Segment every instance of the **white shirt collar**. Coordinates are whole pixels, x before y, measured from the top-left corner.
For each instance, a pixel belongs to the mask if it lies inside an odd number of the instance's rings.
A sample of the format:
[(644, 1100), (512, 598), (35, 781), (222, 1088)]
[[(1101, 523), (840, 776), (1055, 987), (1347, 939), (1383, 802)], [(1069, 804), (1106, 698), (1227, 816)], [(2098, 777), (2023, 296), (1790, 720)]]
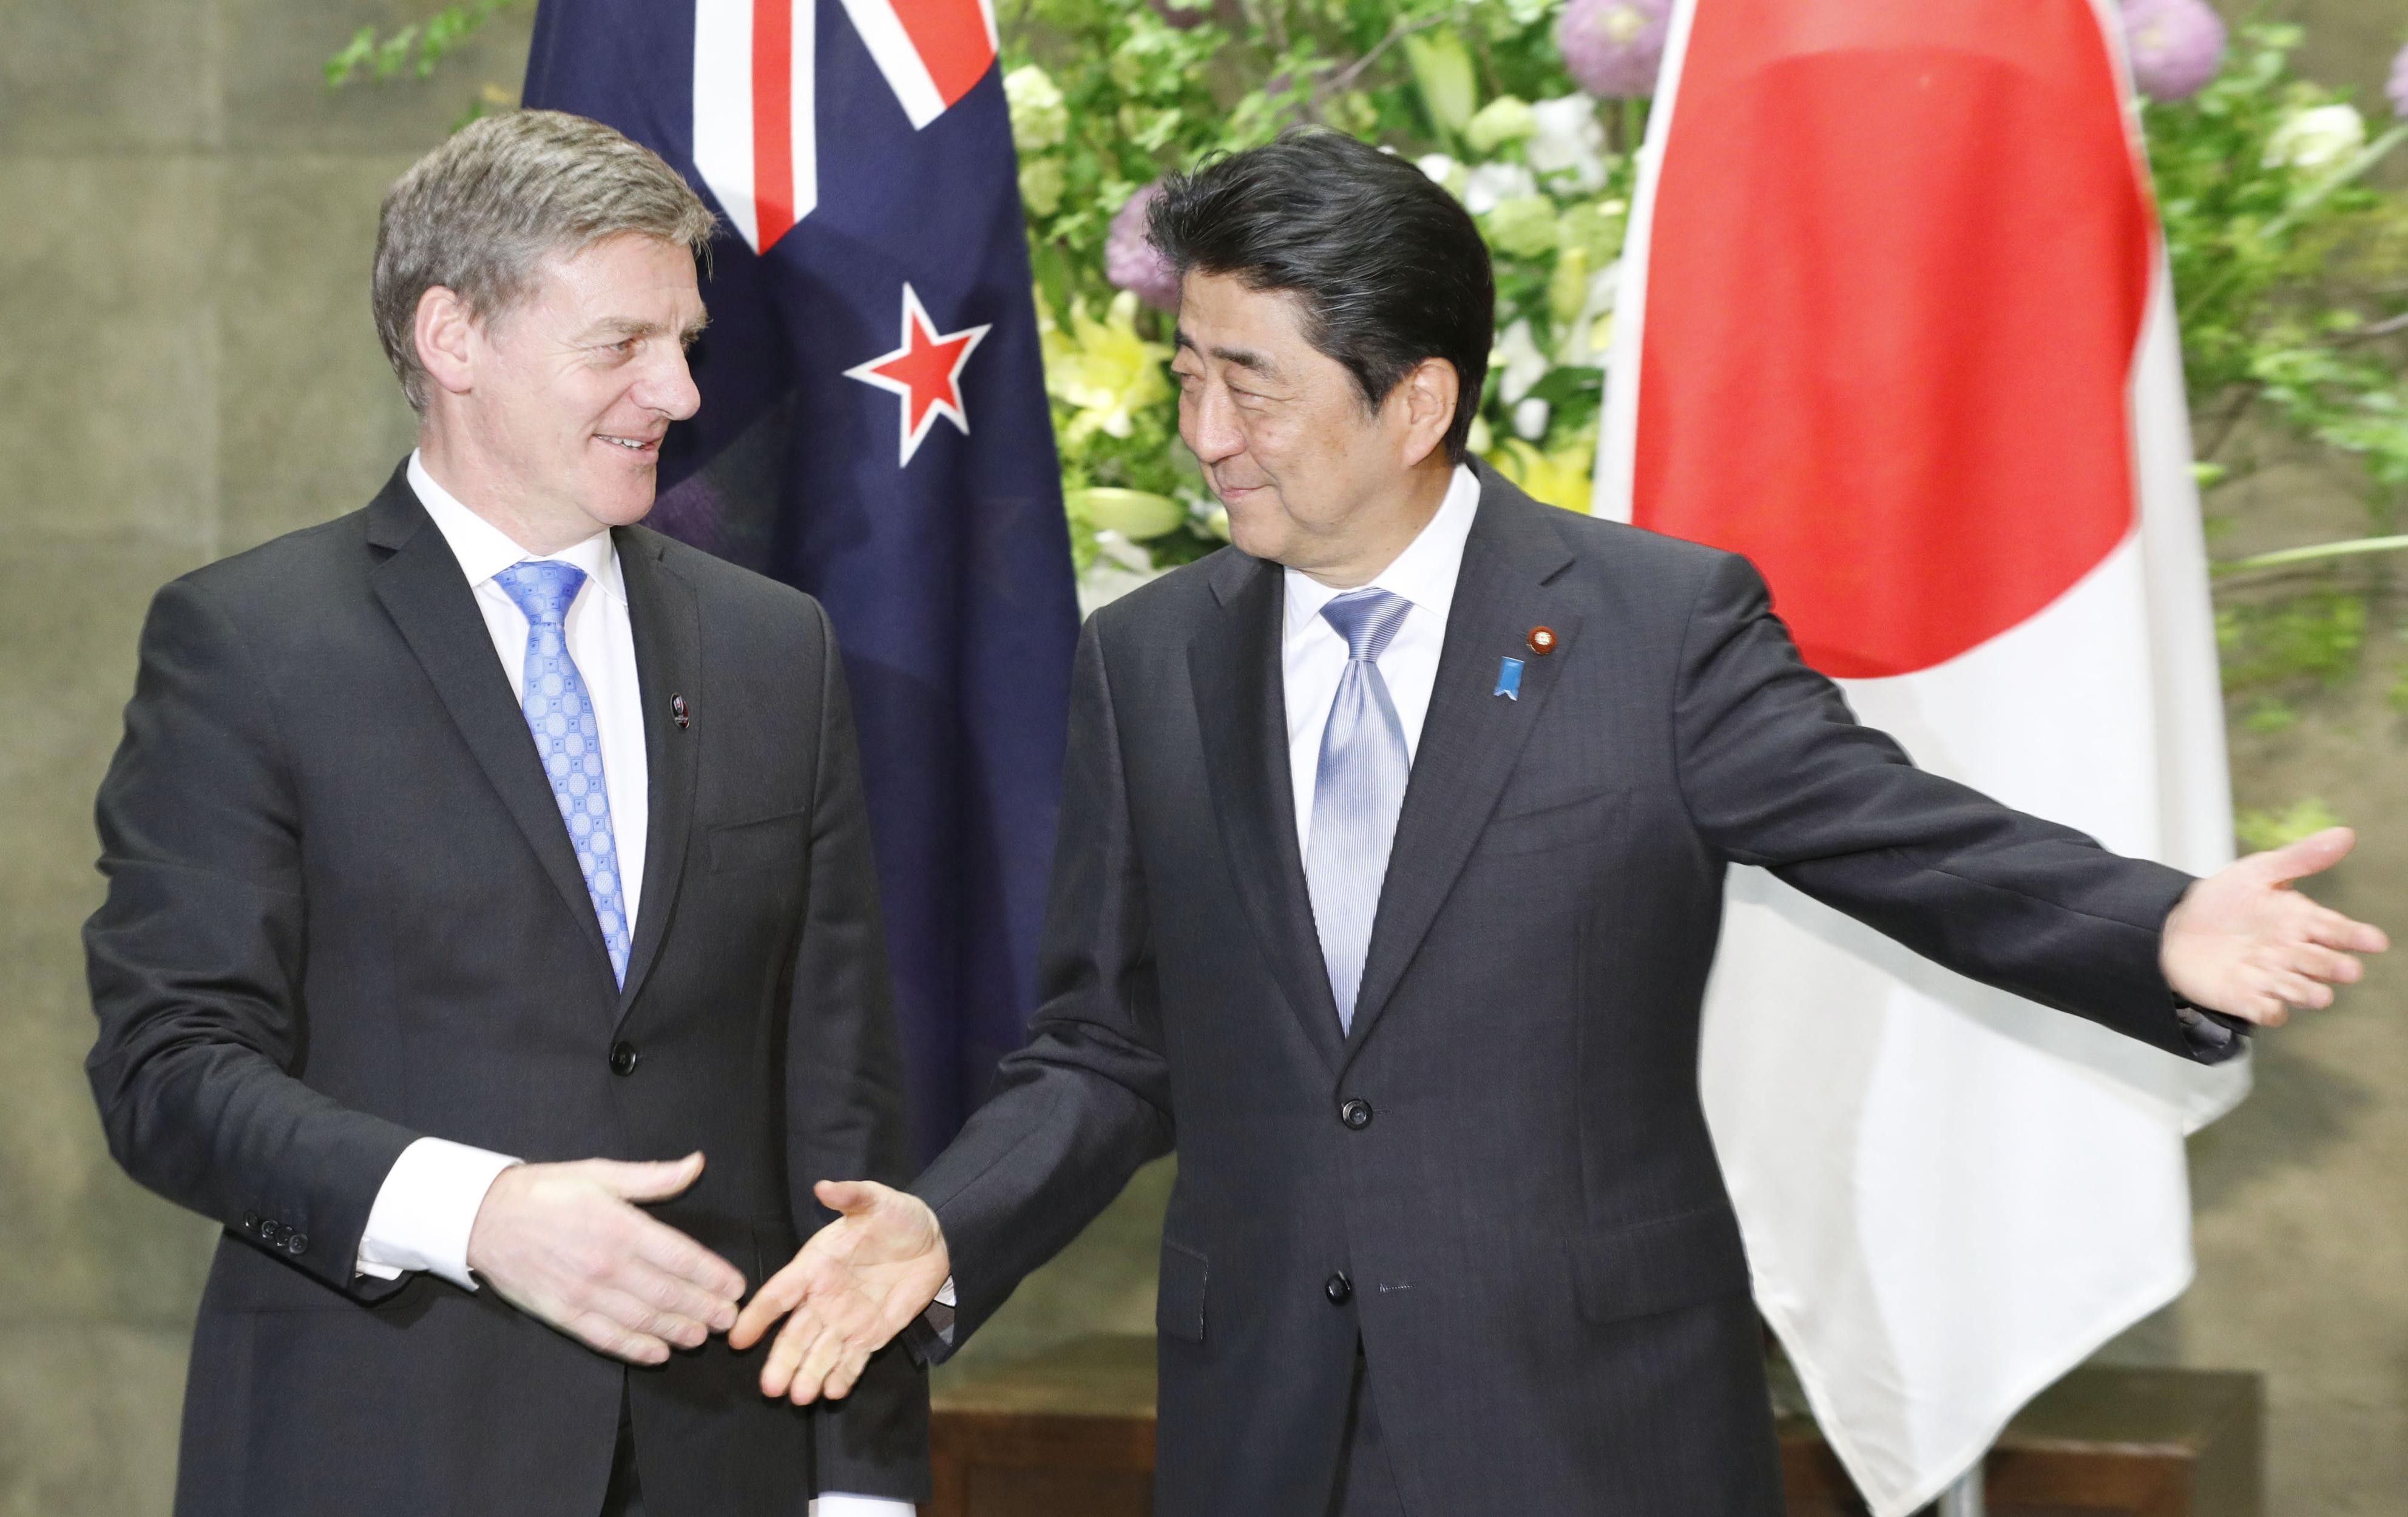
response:
[[(1481, 489), (1476, 474), (1467, 465), (1457, 465), (1439, 509), (1412, 542), (1368, 586), (1388, 591), (1432, 613), (1443, 623), (1449, 613), (1465, 547), (1479, 504)], [(1285, 570), (1284, 632), (1291, 639), (1308, 631), (1326, 603), (1341, 592), (1291, 567)]]
[(533, 554), (447, 491), (424, 467), (420, 453), (414, 450), (408, 462), (407, 479), (446, 540), (472, 589), (480, 587), (504, 569), (528, 559), (550, 559), (573, 565), (622, 603), (626, 599), (624, 581), (610, 534), (605, 529), (553, 554)]

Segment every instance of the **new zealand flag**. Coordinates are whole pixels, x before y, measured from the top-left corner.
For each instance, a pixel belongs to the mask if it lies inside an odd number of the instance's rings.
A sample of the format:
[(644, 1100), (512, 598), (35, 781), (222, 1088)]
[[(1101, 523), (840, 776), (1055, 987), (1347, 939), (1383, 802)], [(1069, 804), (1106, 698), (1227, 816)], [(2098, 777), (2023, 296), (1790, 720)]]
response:
[(724, 221), (704, 294), (712, 321), (694, 357), (702, 410), (666, 440), (655, 527), (813, 593), (834, 619), (856, 704), (918, 1145), (924, 1160), (949, 1138), (982, 1094), (996, 1059), (1024, 1041), (1055, 820), (1077, 613), (993, 16), (983, 0), (544, 0), (538, 13), (523, 99), (606, 122), (655, 150), (715, 203)]

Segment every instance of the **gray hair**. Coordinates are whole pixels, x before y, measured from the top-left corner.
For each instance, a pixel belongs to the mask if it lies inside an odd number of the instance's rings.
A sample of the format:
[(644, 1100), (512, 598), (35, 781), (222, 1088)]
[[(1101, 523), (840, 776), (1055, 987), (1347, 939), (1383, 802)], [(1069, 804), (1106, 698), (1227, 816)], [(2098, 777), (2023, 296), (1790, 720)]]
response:
[(658, 155), (601, 122), (564, 112), (523, 109), (476, 121), (415, 164), (390, 190), (382, 202), (372, 283), (372, 307), (381, 344), (414, 409), (424, 412), (427, 377), (415, 344), (415, 314), (426, 290), (440, 286), (455, 292), (475, 317), (490, 322), (530, 293), (545, 259), (572, 256), (617, 236), (638, 235), (685, 248), (706, 260), (716, 218), (696, 193)]

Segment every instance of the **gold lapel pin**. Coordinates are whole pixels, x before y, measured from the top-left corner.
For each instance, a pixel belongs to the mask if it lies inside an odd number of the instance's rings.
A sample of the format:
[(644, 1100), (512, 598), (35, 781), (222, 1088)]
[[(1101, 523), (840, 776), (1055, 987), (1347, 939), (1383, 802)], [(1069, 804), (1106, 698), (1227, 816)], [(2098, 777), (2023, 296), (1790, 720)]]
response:
[(1530, 629), (1526, 639), (1527, 647), (1535, 655), (1545, 656), (1553, 652), (1557, 645), (1557, 636), (1550, 627), (1540, 625)]

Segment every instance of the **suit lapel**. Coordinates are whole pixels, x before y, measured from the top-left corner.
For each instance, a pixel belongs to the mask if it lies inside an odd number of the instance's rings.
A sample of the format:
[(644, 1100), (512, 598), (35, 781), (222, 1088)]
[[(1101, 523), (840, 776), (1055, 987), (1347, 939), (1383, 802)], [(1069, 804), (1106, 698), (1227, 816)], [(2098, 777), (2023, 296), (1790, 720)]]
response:
[(392, 553), (370, 576), (373, 589), (434, 686), (443, 705), (594, 950), (594, 960), (607, 980), (609, 963), (594, 908), (549, 781), (472, 592), (447, 542), (419, 504), (404, 475), (398, 471), (369, 508), (369, 542)]
[[(1484, 830), (1567, 657), (1577, 645), (1578, 611), (1549, 583), (1572, 559), (1545, 508), (1482, 467), (1483, 494), (1455, 587), (1433, 692), (1413, 762), (1377, 911), (1346, 1055), (1350, 1062), (1377, 1023)], [(1518, 700), (1496, 694), (1501, 658), (1523, 660)], [(1553, 628), (1559, 641), (1552, 656), (1536, 656), (1526, 641), (1531, 628)]]
[[(622, 1018), (633, 1005), (664, 939), (681, 881), (692, 826), (697, 749), (708, 714), (691, 709), (700, 691), (700, 641), (695, 596), (690, 583), (665, 565), (662, 540), (649, 532), (620, 528), (614, 535), (628, 601), (649, 770), (649, 827), (641, 894), (620, 1007)], [(677, 726), (670, 705), (673, 695), (689, 701), (690, 727)]]
[(1221, 613), (1190, 645), (1189, 662), (1212, 799), (1231, 868), (1276, 980), (1312, 1046), (1334, 1075), (1341, 1055), (1336, 1009), (1315, 930), (1297, 838), (1281, 665), (1282, 571), (1279, 566), (1232, 551), (1215, 566), (1211, 584)]

